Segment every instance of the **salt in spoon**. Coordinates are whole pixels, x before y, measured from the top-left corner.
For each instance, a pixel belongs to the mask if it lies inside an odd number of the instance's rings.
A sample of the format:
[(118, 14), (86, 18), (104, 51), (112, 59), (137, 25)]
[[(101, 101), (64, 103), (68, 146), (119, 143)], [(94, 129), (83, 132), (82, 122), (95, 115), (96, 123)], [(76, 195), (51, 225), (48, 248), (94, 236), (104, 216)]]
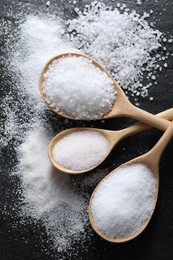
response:
[[(99, 68), (102, 71), (106, 73), (108, 77), (112, 79), (115, 89), (116, 96), (116, 100), (113, 106), (111, 111), (103, 117), (98, 120), (105, 119), (119, 117), (128, 117), (133, 118), (146, 123), (147, 124), (160, 129), (164, 131), (166, 130), (170, 123), (166, 120), (162, 118), (159, 118), (152, 114), (136, 107), (130, 103), (130, 102), (119, 85), (106, 69), (100, 65), (100, 64), (90, 57), (80, 53), (62, 53), (50, 59), (44, 67), (41, 73), (39, 81), (39, 86), (40, 92), (44, 100), (51, 109), (59, 115), (60, 115), (67, 118), (75, 120), (91, 120), (87, 118), (77, 118), (77, 119), (67, 114), (62, 111), (59, 111), (53, 107), (49, 105), (49, 100), (43, 88), (44, 79), (44, 75), (47, 71), (48, 70), (50, 65), (56, 60), (66, 57), (82, 57), (88, 59), (92, 62), (92, 64)], [(96, 120), (99, 118), (92, 118), (92, 120)]]
[[(118, 243), (125, 242), (135, 238), (136, 237), (146, 228), (152, 216), (155, 209), (158, 196), (159, 182), (159, 164), (160, 158), (165, 148), (173, 136), (173, 122), (172, 122), (168, 129), (165, 132), (155, 146), (148, 152), (124, 164), (117, 168), (106, 176), (96, 187), (91, 196), (89, 204), (89, 216), (90, 222), (92, 227), (99, 236), (106, 240), (111, 242)], [(153, 208), (148, 219), (147, 218), (146, 222), (140, 227), (141, 228), (132, 235), (127, 237), (121, 237), (111, 238), (107, 236), (100, 231), (96, 225), (94, 219), (92, 211), (92, 207), (95, 195), (100, 187), (105, 184), (103, 183), (108, 180), (112, 175), (117, 174), (119, 174), (116, 172), (126, 167), (131, 165), (135, 165), (137, 164), (144, 165), (149, 169), (150, 169), (156, 182), (156, 192), (154, 195)], [(127, 172), (127, 174), (131, 174), (129, 173)], [(102, 205), (99, 206), (102, 207)]]
[[(142, 123), (139, 123), (132, 126), (125, 128), (121, 130), (115, 131), (106, 130), (94, 128), (73, 128), (65, 130), (61, 132), (53, 138), (49, 145), (48, 152), (50, 160), (55, 167), (59, 170), (64, 173), (75, 174), (81, 174), (89, 171), (95, 168), (105, 160), (115, 146), (123, 139), (127, 137), (141, 132), (150, 128), (149, 126)], [(63, 138), (72, 133), (73, 133), (81, 131), (89, 131), (87, 130), (97, 132), (102, 135), (108, 141), (109, 145), (109, 147), (107, 153), (103, 159), (97, 164), (87, 169), (83, 170), (73, 170), (61, 165), (54, 157), (53, 151), (56, 144)], [(166, 110), (156, 115), (163, 118), (164, 118), (168, 120), (173, 120), (173, 108), (168, 110)]]

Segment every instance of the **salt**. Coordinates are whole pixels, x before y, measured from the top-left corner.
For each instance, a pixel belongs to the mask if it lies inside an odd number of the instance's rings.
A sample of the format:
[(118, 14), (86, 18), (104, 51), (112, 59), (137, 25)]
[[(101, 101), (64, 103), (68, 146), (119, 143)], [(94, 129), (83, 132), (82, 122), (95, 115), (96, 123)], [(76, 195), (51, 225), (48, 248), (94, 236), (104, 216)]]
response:
[(50, 5), (50, 1), (47, 1), (46, 4), (47, 7), (51, 6)]
[[(7, 95), (1, 100), (2, 116), (3, 120), (0, 125), (2, 136), (0, 140), (0, 151), (3, 157), (5, 146), (9, 152), (11, 146), (16, 150), (19, 161), (16, 166), (16, 173), (19, 177), (19, 182), (16, 182), (16, 193), (21, 183), (21, 197), (16, 196), (13, 190), (9, 191), (15, 199), (17, 204), (16, 215), (19, 211), (20, 218), (26, 221), (29, 228), (33, 228), (30, 223), (30, 219), (36, 223), (41, 224), (47, 235), (46, 248), (39, 236), (39, 242), (43, 248), (45, 254), (49, 253), (49, 245), (56, 251), (61, 251), (60, 255), (56, 254), (54, 258), (66, 259), (72, 255), (78, 258), (78, 252), (90, 248), (88, 241), (92, 242), (92, 235), (89, 231), (89, 239), (86, 232), (88, 225), (87, 209), (89, 196), (88, 187), (92, 188), (110, 171), (109, 167), (97, 170), (92, 175), (80, 176), (80, 184), (78, 178), (74, 179), (60, 174), (54, 170), (47, 156), (47, 147), (51, 139), (55, 134), (50, 126), (50, 113), (41, 98), (38, 87), (38, 78), (45, 63), (54, 56), (63, 52), (75, 52), (79, 49), (97, 60), (106, 67), (119, 82), (129, 95), (137, 90), (138, 96), (145, 96), (145, 86), (140, 83), (147, 72), (155, 73), (155, 65), (164, 53), (158, 51), (163, 44), (162, 33), (156, 29), (152, 28), (144, 18), (125, 8), (126, 14), (115, 9), (110, 10), (108, 6), (98, 2), (92, 8), (89, 4), (87, 10), (83, 10), (76, 19), (70, 19), (67, 24), (65, 20), (59, 18), (59, 13), (64, 17), (61, 7), (55, 1), (51, 1), (51, 7), (49, 15), (45, 15), (36, 8), (34, 9), (35, 4), (18, 2), (15, 3), (15, 8), (11, 5), (11, 10), (4, 19), (0, 20), (0, 33), (5, 45), (2, 49), (2, 61), (4, 84), (1, 84), (2, 92)], [(53, 118), (56, 133), (68, 127), (73, 127), (70, 122)], [(14, 218), (14, 211), (11, 216), (6, 204), (2, 208), (5, 219)], [(10, 159), (4, 161), (4, 167), (14, 162), (14, 150), (12, 150), (12, 157), (8, 154)], [(5, 171), (5, 175), (10, 183), (13, 179), (12, 174)], [(36, 121), (38, 124), (34, 130), (30, 130)], [(161, 59), (159, 71), (162, 71), (163, 64)], [(45, 3), (42, 7), (48, 11)], [(7, 84), (10, 89), (7, 93)], [(48, 135), (45, 130), (49, 129)], [(145, 70), (145, 63), (148, 70)], [(23, 239), (27, 239), (25, 234)]]
[(50, 105), (58, 111), (60, 110), (64, 112), (68, 115), (77, 118), (101, 118), (111, 110), (114, 102), (115, 102), (115, 91), (113, 81), (108, 77), (106, 73), (102, 71), (94, 65), (92, 64), (90, 60), (83, 57), (65, 57), (54, 61), (49, 67), (48, 71), (45, 73), (44, 78), (43, 88), (44, 92), (50, 101)]
[[(138, 15), (135, 11), (119, 11), (121, 6), (118, 2), (117, 6), (118, 8), (112, 9), (105, 5), (104, 3), (96, 2), (95, 5), (91, 6), (81, 12), (76, 19), (70, 20), (67, 22), (69, 37), (74, 45), (85, 53), (97, 60), (106, 67), (120, 84), (123, 89), (130, 95), (134, 96), (136, 92), (139, 92), (142, 97), (148, 96), (149, 83), (140, 87), (141, 80), (146, 73), (151, 72), (153, 73), (153, 69), (161, 54), (158, 52), (158, 59), (155, 54), (159, 49), (163, 40), (162, 33), (156, 29), (152, 28), (146, 20), (148, 16), (147, 12), (142, 16)], [(143, 67), (145, 71), (141, 71)]]
[(110, 238), (123, 238), (131, 236), (141, 229), (141, 228), (145, 223), (151, 216), (154, 208), (155, 202), (155, 198), (157, 190), (157, 184), (152, 172), (146, 165), (140, 164), (133, 164), (121, 168), (104, 180), (104, 181), (98, 188), (95, 193), (92, 201), (91, 210), (95, 225), (103, 234)]
[(74, 170), (87, 170), (97, 165), (104, 159), (107, 154), (109, 146), (109, 144), (107, 140), (99, 133), (94, 131), (89, 130), (87, 131), (80, 131), (72, 133), (63, 138), (54, 146), (53, 153), (54, 159), (61, 165), (69, 169)]
[(141, 0), (137, 0), (137, 4), (140, 5), (142, 4), (142, 1)]
[(65, 175), (57, 172), (50, 162), (47, 152), (48, 145), (52, 137), (46, 130), (43, 125), (38, 124), (33, 126), (34, 130), (28, 131), (26, 135), (25, 140), (18, 148), (18, 168), (16, 175), (20, 177), (22, 191), (23, 189), (24, 196), (20, 210), (22, 215), (31, 217), (37, 220), (41, 219), (46, 229), (46, 231), (53, 243), (54, 247), (63, 252), (72, 246), (73, 241), (82, 240), (85, 235), (84, 230), (88, 222), (86, 211), (87, 209), (87, 202), (84, 198), (81, 190), (78, 194), (77, 189), (78, 184), (73, 182), (70, 175)]

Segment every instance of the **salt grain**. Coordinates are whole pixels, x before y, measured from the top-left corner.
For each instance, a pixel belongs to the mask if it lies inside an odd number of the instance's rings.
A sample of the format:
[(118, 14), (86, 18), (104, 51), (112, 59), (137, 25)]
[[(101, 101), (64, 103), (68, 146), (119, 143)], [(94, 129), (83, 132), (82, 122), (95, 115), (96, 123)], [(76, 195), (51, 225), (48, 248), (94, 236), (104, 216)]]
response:
[(50, 5), (50, 1), (47, 1), (46, 4), (47, 7), (51, 6)]
[(91, 61), (85, 58), (81, 57), (66, 57), (54, 61), (49, 67), (48, 71), (44, 75), (44, 79), (43, 88), (44, 92), (50, 101), (50, 105), (55, 108), (64, 112), (68, 115), (77, 118), (101, 118), (111, 110), (112, 106), (115, 101), (115, 91), (113, 81), (108, 77), (106, 73), (101, 71), (101, 70), (91, 63)]
[(138, 164), (132, 164), (132, 165), (121, 168), (104, 180), (102, 184), (98, 188), (95, 193), (92, 201), (91, 210), (94, 221), (97, 228), (105, 235), (110, 238), (123, 238), (131, 236), (135, 234), (145, 223), (151, 216), (154, 209), (155, 201), (155, 197), (157, 190), (157, 186), (156, 181), (151, 171), (146, 165)]
[(63, 138), (54, 146), (53, 153), (54, 159), (61, 165), (69, 169), (74, 170), (85, 170), (90, 169), (95, 166), (99, 164), (105, 157), (106, 156), (108, 151), (109, 145), (108, 141), (99, 133), (94, 131), (89, 130), (87, 131), (80, 131), (72, 133)]
[(141, 0), (137, 0), (137, 4), (140, 5), (142, 4), (142, 1)]

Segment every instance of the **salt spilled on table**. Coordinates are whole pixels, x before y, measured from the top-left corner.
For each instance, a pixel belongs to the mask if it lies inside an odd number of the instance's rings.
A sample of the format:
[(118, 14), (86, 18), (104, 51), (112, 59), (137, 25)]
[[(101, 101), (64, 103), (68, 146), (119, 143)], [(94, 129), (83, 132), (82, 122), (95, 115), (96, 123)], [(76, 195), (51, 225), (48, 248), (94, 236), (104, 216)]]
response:
[(54, 147), (53, 150), (53, 155), (55, 160), (61, 165), (68, 169), (80, 171), (85, 170), (91, 169), (97, 165), (104, 159), (107, 154), (109, 148), (109, 144), (107, 140), (103, 137), (103, 135), (97, 132), (90, 130), (83, 130), (85, 131), (80, 131), (74, 132), (61, 139)]
[(155, 204), (155, 197), (157, 190), (157, 186), (156, 181), (151, 171), (146, 165), (140, 164), (134, 164), (125, 166), (115, 171), (107, 178), (103, 182), (98, 188), (94, 194), (91, 206), (91, 210), (94, 222), (98, 230), (99, 230), (106, 236), (110, 238), (125, 238), (133, 235), (140, 230), (147, 220), (149, 220), (153, 212)]
[(108, 77), (106, 73), (102, 71), (94, 65), (92, 63), (89, 59), (82, 57), (76, 57), (65, 57), (55, 60), (49, 67), (48, 71), (44, 74), (43, 91), (47, 97), (51, 107), (53, 107), (58, 111), (62, 111), (66, 114), (75, 118), (100, 118), (107, 114), (111, 110), (113, 105), (115, 101), (115, 91), (113, 81)]
[[(70, 175), (66, 175), (62, 174), (55, 169), (50, 162), (47, 152), (47, 147), (52, 137), (51, 137), (50, 132), (46, 130), (45, 126), (39, 121), (39, 123), (34, 125), (33, 129), (32, 129), (26, 133), (25, 141), (18, 147), (18, 169), (16, 173), (20, 178), (21, 182), (21, 186), (24, 193), (21, 208), (22, 214), (41, 221), (45, 227), (47, 233), (51, 240), (52, 245), (59, 251), (57, 252), (65, 251), (72, 248), (73, 241), (77, 242), (83, 240), (86, 235), (84, 231), (88, 221), (87, 214), (85, 213), (87, 209), (87, 202), (84, 198), (83, 191), (77, 192), (78, 186), (77, 181), (73, 182)], [(61, 259), (67, 259), (62, 257)]]

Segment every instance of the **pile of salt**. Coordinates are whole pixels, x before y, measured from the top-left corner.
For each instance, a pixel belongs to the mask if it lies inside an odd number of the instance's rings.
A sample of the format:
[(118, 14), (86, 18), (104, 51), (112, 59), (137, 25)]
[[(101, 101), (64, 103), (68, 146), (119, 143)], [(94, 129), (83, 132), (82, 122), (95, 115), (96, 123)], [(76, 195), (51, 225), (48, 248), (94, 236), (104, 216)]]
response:
[(47, 72), (44, 75), (43, 91), (49, 100), (50, 106), (54, 107), (58, 111), (60, 110), (64, 112), (68, 115), (77, 118), (100, 118), (107, 114), (111, 110), (112, 106), (115, 101), (115, 92), (113, 82), (107, 75), (105, 72), (103, 72), (93, 64), (90, 60), (83, 57), (65, 57), (54, 61), (49, 67)]
[(152, 172), (146, 165), (140, 164), (133, 164), (121, 168), (111, 174), (109, 177), (105, 179), (95, 192), (92, 200), (91, 209), (92, 214), (96, 227), (105, 235), (110, 238), (122, 238), (131, 236), (135, 234), (145, 223), (150, 218), (152, 213), (153, 213), (155, 200), (155, 195), (157, 191), (157, 187), (155, 179)]
[(109, 146), (109, 144), (107, 140), (100, 133), (90, 130), (86, 131), (78, 131), (70, 134), (63, 138), (54, 146), (53, 153), (54, 158), (58, 163), (66, 168), (73, 170), (87, 170), (97, 165), (104, 159), (107, 154)]

